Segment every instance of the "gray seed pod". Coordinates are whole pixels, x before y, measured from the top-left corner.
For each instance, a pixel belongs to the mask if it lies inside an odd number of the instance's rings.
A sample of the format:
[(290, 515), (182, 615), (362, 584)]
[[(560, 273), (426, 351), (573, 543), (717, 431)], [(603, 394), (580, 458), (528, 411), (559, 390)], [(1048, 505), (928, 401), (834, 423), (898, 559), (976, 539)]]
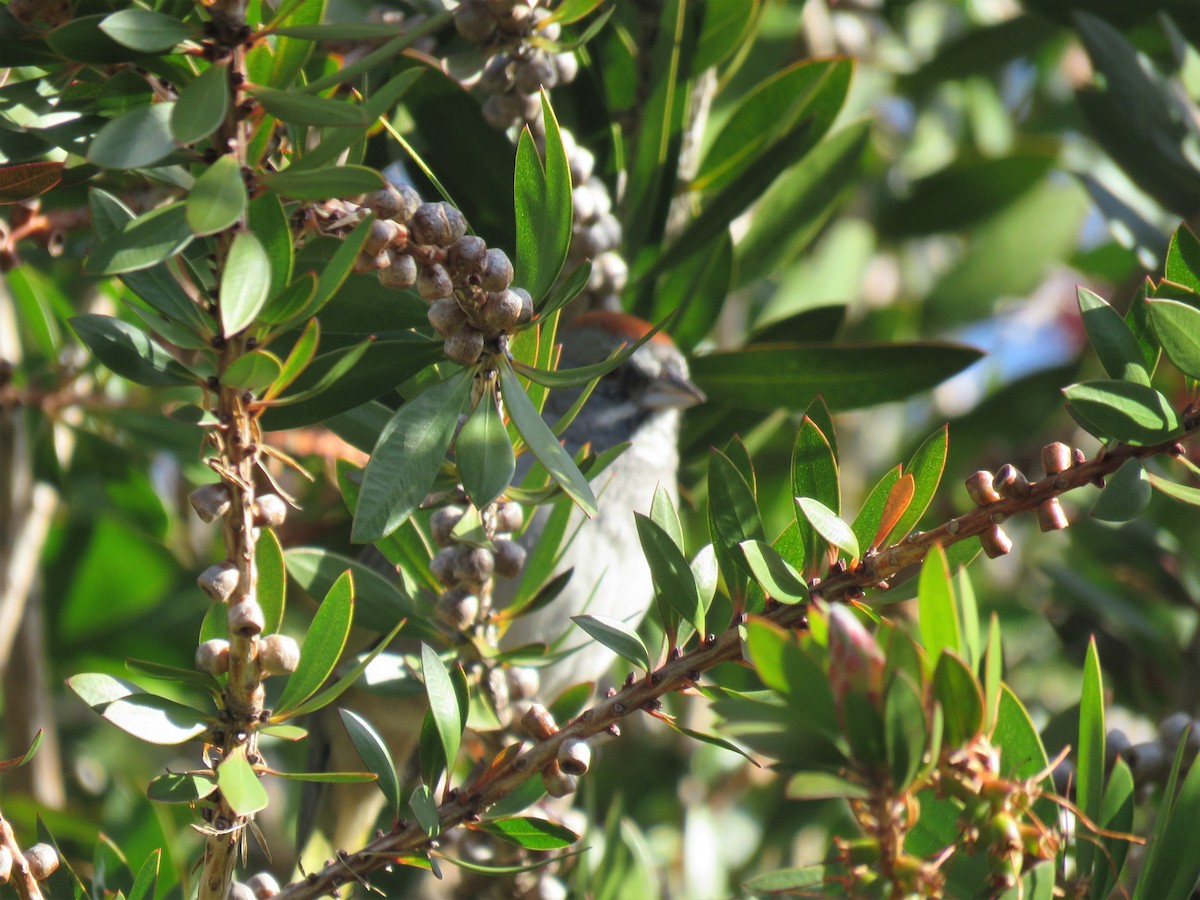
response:
[(556, 877), (543, 873), (538, 879), (531, 895), (531, 900), (567, 900), (569, 894), (566, 885)]
[(401, 210), (391, 218), (398, 223), (405, 223), (409, 221), (421, 204), (421, 198), (414, 188), (407, 184), (395, 184), (394, 186), (401, 197)]
[(279, 894), (281, 890), (279, 883), (270, 872), (259, 872), (249, 878), (246, 884), (253, 892), (257, 900), (267, 900)]
[(502, 533), (510, 533), (520, 530), (524, 522), (524, 511), (519, 502), (509, 500), (501, 503), (496, 509), (496, 531)]
[(507, 92), (512, 82), (510, 71), (511, 58), (505, 52), (493, 56), (487, 61), (480, 76), (479, 85), (480, 89), (491, 95), (498, 95)]
[(548, 55), (539, 52), (530, 58), (519, 63), (514, 72), (514, 83), (518, 92), (529, 95), (536, 94), (540, 88), (552, 89), (557, 83), (557, 70), (552, 60)]
[[(495, 568), (494, 556), (491, 550), (480, 547), (466, 547), (465, 551), (456, 556), (453, 573), (459, 582), (481, 583), (491, 578)], [(480, 402), (489, 402), (485, 400)]]
[(590, 747), (586, 740), (578, 738), (571, 738), (563, 742), (559, 747), (557, 758), (559, 766), (564, 773), (578, 777), (586, 773), (590, 765), (591, 755)]
[(540, 676), (537, 669), (530, 667), (512, 667), (506, 670), (510, 697), (517, 699), (526, 699), (536, 696), (540, 686)]
[(518, 315), (518, 324), (524, 324), (530, 321), (533, 317), (534, 313), (534, 309), (532, 297), (529, 292), (522, 288), (513, 288), (512, 291), (518, 298), (520, 302), (520, 311)]
[(514, 95), (497, 93), (490, 96), (485, 100), (481, 108), (481, 113), (484, 120), (491, 128), (504, 131), (520, 119), (520, 106), (509, 99)]
[(463, 507), (450, 505), (437, 509), (431, 517), (430, 525), (433, 538), (436, 544), (441, 547), (448, 547), (451, 543), (451, 532), (461, 519), (464, 513)]
[(570, 253), (577, 258), (587, 258), (594, 259), (609, 248), (601, 243), (602, 236), (594, 226), (586, 225), (577, 221), (572, 228), (572, 236), (570, 246)]
[(254, 504), (254, 520), (256, 525), (277, 528), (284, 524), (288, 511), (287, 503), (276, 494), (268, 493), (256, 497)]
[(623, 231), (619, 220), (610, 213), (601, 214), (598, 220), (592, 228), (601, 251), (615, 248), (620, 245), (623, 235)]
[(410, 237), (417, 244), (447, 247), (463, 236), (466, 231), (466, 220), (457, 209), (445, 202), (421, 203), (408, 223)]
[(381, 189), (365, 195), (362, 201), (362, 206), (370, 210), (380, 220), (391, 219), (404, 210), (404, 200), (398, 189), (390, 183)]
[(557, 42), (561, 36), (561, 26), (556, 22), (551, 22), (543, 25), (552, 14), (550, 10), (542, 6), (532, 9), (532, 24), (538, 30), (540, 37), (551, 42)]
[(506, 290), (512, 282), (514, 275), (514, 269), (511, 261), (503, 250), (496, 248), (492, 248), (487, 251), (486, 258), (481, 275), (481, 288), (490, 292)]
[(544, 769), (541, 774), (543, 783), (547, 793), (553, 797), (565, 797), (575, 792), (577, 788), (577, 778), (563, 771), (556, 760)]
[(436, 263), (421, 268), (418, 274), (416, 286), (421, 298), (429, 302), (442, 298), (449, 298), (453, 293), (453, 283), (448, 272), (441, 264)]
[(1118, 757), (1127, 758), (1131, 744), (1130, 740), (1122, 729), (1111, 729), (1106, 736), (1105, 747), (1105, 760), (1106, 770), (1111, 769)]
[(197, 670), (216, 676), (223, 674), (228, 671), (229, 657), (229, 641), (221, 639), (211, 639), (200, 644), (195, 651), (194, 664)]
[(544, 706), (538, 703), (533, 703), (523, 715), (520, 721), (521, 727), (532, 737), (538, 741), (543, 741), (557, 733), (558, 729), (551, 715)]
[(391, 261), (389, 255), (385, 252), (380, 252), (376, 254), (368, 254), (364, 252), (360, 252), (356, 257), (353, 266), (353, 271), (360, 274), (373, 272), (384, 269), (389, 266)]
[(500, 29), (510, 34), (521, 34), (527, 32), (533, 22), (532, 9), (527, 3), (513, 3), (505, 12), (496, 15)]
[(628, 275), (628, 266), (618, 252), (610, 250), (601, 254), (593, 260), (593, 266), (587, 289), (592, 293), (603, 295), (618, 293), (626, 286)]
[(439, 619), (447, 625), (457, 631), (464, 631), (472, 627), (477, 622), (480, 606), (478, 596), (462, 588), (452, 588), (439, 596), (436, 605), (436, 613)]
[(447, 338), (460, 331), (467, 322), (467, 316), (453, 297), (444, 297), (434, 301), (427, 311), (427, 318), (434, 329), (442, 338)]
[(209, 523), (226, 514), (231, 506), (231, 497), (228, 487), (222, 483), (213, 483), (204, 485), (192, 491), (188, 498), (190, 504), (202, 522)]
[(590, 178), (594, 170), (595, 158), (591, 151), (582, 146), (576, 146), (573, 152), (567, 153), (573, 184), (582, 184)]
[(488, 293), (485, 301), (480, 308), (477, 318), (477, 325), (485, 334), (494, 335), (511, 331), (518, 324), (522, 309), (522, 300), (513, 290), (503, 290), (505, 291)]
[(256, 900), (255, 892), (246, 883), (235, 881), (230, 884), (229, 892), (227, 896), (228, 900)]
[(577, 76), (579, 67), (578, 59), (574, 52), (565, 52), (554, 56), (553, 59), (557, 72), (557, 79), (559, 84), (567, 84), (573, 82)]
[(494, 547), (495, 573), (504, 578), (514, 578), (519, 574), (525, 562), (526, 556), (526, 551), (524, 547), (514, 541), (501, 539), (493, 540)]
[(448, 249), (446, 266), (452, 271), (465, 275), (482, 273), (487, 260), (487, 249), (485, 240), (475, 235), (465, 235)]
[(457, 579), (454, 573), (456, 560), (463, 547), (461, 544), (449, 544), (437, 553), (430, 562), (430, 570), (435, 579), (444, 586), (451, 587), (457, 583)]
[(479, 0), (463, 0), (455, 12), (454, 17), (455, 28), (461, 37), (472, 43), (482, 43), (486, 41), (493, 35), (497, 28), (497, 21), (485, 4)]
[(43, 881), (56, 871), (59, 865), (59, 857), (57, 852), (51, 845), (44, 843), (37, 843), (26, 850), (23, 855), (30, 874), (37, 881)]
[(239, 581), (239, 574), (236, 565), (228, 561), (223, 561), (204, 570), (197, 579), (197, 584), (216, 602), (226, 602), (236, 589)]
[(484, 339), (483, 334), (470, 326), (465, 326), (461, 331), (445, 340), (444, 351), (447, 357), (465, 366), (475, 364), (483, 353)]
[(588, 183), (577, 185), (572, 191), (572, 204), (575, 221), (582, 224), (589, 224), (597, 218), (597, 210), (594, 193)]
[(1141, 784), (1159, 779), (1166, 771), (1168, 758), (1160, 741), (1155, 740), (1135, 745), (1129, 748), (1127, 760), (1136, 783)]
[(519, 93), (512, 95), (520, 99), (521, 107), (520, 118), (531, 124), (536, 124), (540, 122), (543, 112), (540, 95), (536, 93), (525, 95)]
[(1158, 732), (1163, 743), (1168, 750), (1173, 753), (1188, 726), (1194, 727), (1192, 718), (1186, 712), (1176, 712), (1160, 721), (1158, 725)]
[(227, 617), (227, 623), (230, 634), (239, 636), (243, 638), (250, 638), (260, 634), (265, 626), (264, 614), (261, 607), (254, 596), (250, 596), (230, 606)]
[(0, 845), (0, 884), (5, 884), (9, 882), (13, 863), (13, 856), (11, 851), (6, 845)]
[(416, 283), (418, 275), (418, 267), (414, 258), (406, 253), (393, 251), (388, 254), (389, 258), (388, 266), (379, 270), (378, 279), (384, 287), (397, 290), (402, 290), (410, 288)]
[(288, 636), (276, 633), (266, 636), (259, 644), (259, 658), (260, 668), (264, 676), (288, 674), (296, 671), (300, 660), (300, 647), (294, 639)]
[(377, 218), (371, 224), (369, 232), (363, 247), (363, 253), (372, 257), (376, 257), (390, 246), (400, 235), (404, 227), (388, 219)]

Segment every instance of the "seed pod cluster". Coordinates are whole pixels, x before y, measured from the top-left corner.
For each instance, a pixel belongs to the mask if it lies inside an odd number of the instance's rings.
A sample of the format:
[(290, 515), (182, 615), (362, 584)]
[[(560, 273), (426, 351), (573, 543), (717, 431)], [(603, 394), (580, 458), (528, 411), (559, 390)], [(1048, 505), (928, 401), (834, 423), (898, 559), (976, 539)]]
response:
[(511, 501), (503, 501), (488, 510), (489, 532), (494, 535), (491, 548), (474, 546), (456, 541), (453, 532), (465, 513), (464, 507), (449, 504), (435, 511), (430, 520), (430, 528), (435, 543), (441, 548), (430, 562), (431, 573), (446, 589), (439, 597), (436, 607), (438, 618), (456, 631), (465, 631), (477, 624), (481, 610), (480, 596), (494, 575), (511, 578), (519, 574), (525, 559), (525, 549), (513, 540), (502, 536), (521, 528), (524, 515), (520, 505)]

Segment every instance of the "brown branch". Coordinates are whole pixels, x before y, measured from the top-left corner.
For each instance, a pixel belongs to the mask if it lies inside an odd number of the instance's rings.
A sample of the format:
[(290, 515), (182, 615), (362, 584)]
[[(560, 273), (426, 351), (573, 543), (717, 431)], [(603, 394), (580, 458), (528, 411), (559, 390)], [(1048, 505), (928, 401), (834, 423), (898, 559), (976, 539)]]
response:
[[(493, 772), (490, 768), (476, 782), (454, 793), (439, 808), (440, 833), (478, 820), (483, 813), (555, 761), (561, 744), (568, 739), (593, 737), (603, 732), (615, 733), (620, 720), (636, 712), (658, 710), (663, 695), (688, 689), (698, 681), (702, 673), (717, 665), (743, 658), (738, 622), (718, 636), (708, 635), (695, 650), (667, 663), (588, 710), (553, 735), (537, 743)], [(812, 590), (830, 602), (858, 595), (866, 588), (878, 587), (901, 570), (920, 563), (934, 545), (947, 546), (980, 535), (1013, 516), (1035, 510), (1046, 501), (1083, 486), (1100, 482), (1131, 458), (1140, 459), (1157, 455), (1177, 455), (1182, 447), (1174, 440), (1150, 446), (1117, 445), (1102, 451), (1094, 458), (1032, 484), (1027, 495), (1019, 499), (1004, 499), (981, 506), (928, 532), (910, 534), (905, 540), (884, 549), (853, 569), (837, 571)], [(393, 863), (399, 856), (436, 848), (436, 843), (414, 822), (401, 821), (391, 833), (378, 837), (356, 854), (341, 853), (330, 865), (281, 890), (280, 900), (302, 900), (324, 896), (353, 880), (362, 880), (370, 873)], [(781, 626), (798, 629), (807, 628), (807, 605), (774, 605), (763, 616)], [(1183, 420), (1189, 437), (1200, 427), (1200, 412), (1190, 409)]]
[(0, 846), (5, 848), (12, 854), (12, 870), (10, 878), (20, 900), (42, 900), (43, 896), (39, 883), (34, 877), (16, 839), (15, 834), (9, 822), (0, 815)]

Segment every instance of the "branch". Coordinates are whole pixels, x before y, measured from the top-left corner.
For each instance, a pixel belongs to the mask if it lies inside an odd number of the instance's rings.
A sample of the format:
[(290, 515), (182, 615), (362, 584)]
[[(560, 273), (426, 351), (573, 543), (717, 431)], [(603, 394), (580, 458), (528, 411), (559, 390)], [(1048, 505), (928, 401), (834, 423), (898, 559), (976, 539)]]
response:
[[(618, 722), (637, 711), (657, 711), (662, 695), (694, 687), (703, 673), (721, 663), (742, 659), (741, 616), (720, 636), (706, 635), (697, 648), (665, 664), (582, 713), (570, 724), (503, 763), (498, 756), (471, 785), (453, 792), (439, 808), (439, 833), (478, 821), (483, 813), (557, 760), (559, 748), (566, 740), (590, 738), (603, 732), (619, 735)], [(885, 588), (887, 580), (904, 569), (922, 562), (933, 545), (947, 546), (987, 532), (1013, 516), (1032, 511), (1067, 492), (1089, 484), (1100, 483), (1129, 459), (1180, 454), (1182, 446), (1174, 440), (1150, 446), (1113, 445), (1088, 461), (1081, 462), (1032, 484), (1022, 498), (1004, 498), (981, 506), (930, 531), (911, 534), (903, 540), (876, 553), (851, 570), (839, 565), (819, 586), (814, 581), (813, 594), (832, 602), (861, 596), (865, 588)], [(369, 873), (397, 862), (403, 855), (435, 849), (437, 845), (416, 822), (400, 821), (392, 832), (376, 838), (355, 854), (340, 852), (337, 859), (305, 879), (285, 887), (278, 896), (282, 900), (324, 897), (350, 881), (362, 882)], [(770, 605), (763, 617), (782, 626), (802, 630), (807, 627), (807, 605)], [(1200, 427), (1200, 411), (1188, 409), (1183, 419), (1188, 438)]]
[(7, 850), (11, 857), (11, 874), (4, 880), (12, 879), (12, 883), (20, 900), (42, 900), (44, 895), (36, 878), (16, 839), (15, 834), (9, 822), (0, 815), (0, 849)]

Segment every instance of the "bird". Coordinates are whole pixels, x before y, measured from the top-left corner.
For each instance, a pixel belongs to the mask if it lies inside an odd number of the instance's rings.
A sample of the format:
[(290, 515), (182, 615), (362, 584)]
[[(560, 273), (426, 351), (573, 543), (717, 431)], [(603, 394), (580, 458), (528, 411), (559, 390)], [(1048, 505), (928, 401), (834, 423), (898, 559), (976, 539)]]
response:
[[(679, 438), (682, 411), (704, 400), (704, 394), (690, 380), (686, 357), (667, 335), (659, 331), (638, 347), (615, 369), (601, 378), (578, 414), (561, 435), (565, 449), (573, 455), (586, 444), (598, 454), (628, 442), (628, 448), (591, 482), (598, 504), (590, 520), (577, 507), (565, 534), (574, 536), (552, 574), (573, 570), (564, 588), (550, 603), (530, 613), (513, 617), (499, 640), (502, 649), (538, 643), (575, 649), (538, 670), (537, 698), (550, 701), (567, 688), (580, 683), (601, 681), (616, 655), (575, 628), (570, 617), (583, 613), (602, 614), (636, 626), (653, 601), (653, 584), (640, 545), (634, 512), (648, 513), (656, 490), (661, 487), (675, 504), (678, 496)], [(650, 324), (630, 314), (595, 309), (575, 316), (560, 329), (560, 371), (605, 361), (622, 346), (633, 346), (653, 329)], [(335, 849), (360, 847), (383, 807), (383, 795), (371, 785), (339, 785), (330, 808), (301, 814), (301, 820), (318, 821), (329, 843), (309, 841), (303, 856), (309, 869)], [(367, 716), (386, 736), (394, 759), (401, 765), (412, 754), (424, 712), (422, 697), (399, 700), (378, 697), (392, 708)], [(354, 750), (332, 733), (325, 738), (325, 758), (309, 762), (339, 771), (360, 769)], [(552, 425), (576, 402), (582, 388), (551, 390), (542, 415)], [(540, 539), (550, 510), (543, 508), (534, 513), (518, 539), (528, 550)], [(515, 594), (515, 580), (496, 579), (494, 605), (500, 614)], [(314, 748), (321, 739), (313, 733)]]

